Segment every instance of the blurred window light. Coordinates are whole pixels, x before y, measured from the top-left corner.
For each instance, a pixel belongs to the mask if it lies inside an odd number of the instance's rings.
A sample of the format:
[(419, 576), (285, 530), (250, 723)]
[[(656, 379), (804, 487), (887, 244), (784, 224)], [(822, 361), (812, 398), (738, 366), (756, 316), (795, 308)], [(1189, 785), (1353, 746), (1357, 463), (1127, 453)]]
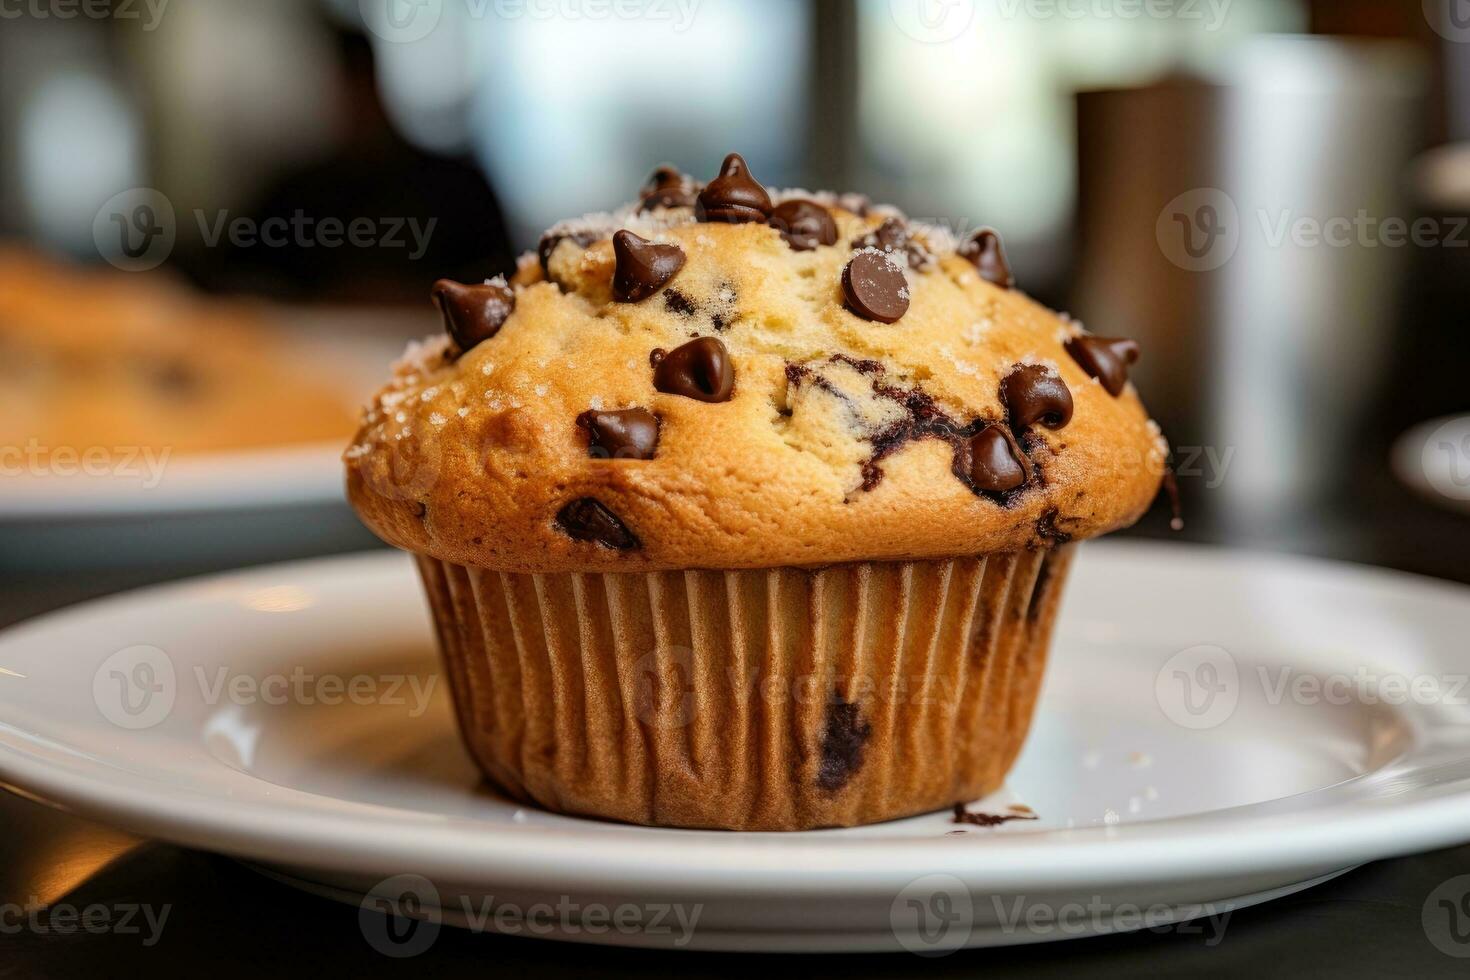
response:
[(667, 161), (708, 177), (727, 151), (741, 150), (764, 182), (775, 184), (794, 177), (804, 157), (809, 14), (806, 5), (780, 0), (425, 0), (412, 9), (418, 21), (393, 20), (391, 4), (407, 0), (361, 0), (361, 22), (373, 39), (384, 100), (401, 133), (425, 148), (442, 151), (468, 144), (499, 192), (514, 240), (529, 247), (544, 228), (567, 216), (610, 208), (632, 199), (654, 165)]
[(92, 247), (92, 224), (100, 206), (120, 190), (140, 184), (143, 170), (140, 134), (135, 114), (110, 80), (89, 69), (74, 66), (60, 69), (34, 85), (21, 111), (19, 127), (19, 181), (32, 235), (53, 247), (79, 255)]
[(1229, 0), (1139, 3), (1128, 0), (861, 0), (859, 111), (864, 183), (913, 214), (966, 231), (982, 223), (1000, 228), (1021, 266), (1041, 275), (1055, 274), (1066, 255), (1059, 247), (1075, 205), (1076, 159), (1073, 95), (1079, 89), (1144, 84), (1174, 72), (1209, 73), (1241, 38), (1264, 32), (1301, 29), (1306, 18), (1301, 0)]
[(809, 14), (804, 5), (782, 0), (704, 0), (685, 4), (657, 3), (630, 4), (646, 17), (595, 19), (529, 18), (482, 23), (477, 33), (484, 70), (473, 117), (478, 155), (503, 192), (514, 235), (523, 242), (562, 217), (630, 201), (654, 165), (667, 160), (708, 178), (728, 151), (740, 150), (763, 181), (774, 184), (790, 177), (803, 160)]

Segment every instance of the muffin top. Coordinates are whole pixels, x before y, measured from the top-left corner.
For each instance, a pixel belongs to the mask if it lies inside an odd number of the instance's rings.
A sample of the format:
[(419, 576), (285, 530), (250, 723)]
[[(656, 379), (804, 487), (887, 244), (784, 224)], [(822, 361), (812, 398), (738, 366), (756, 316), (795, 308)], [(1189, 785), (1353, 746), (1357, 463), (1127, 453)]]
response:
[(953, 557), (1046, 547), (1107, 532), (1137, 520), (1159, 490), (1168, 449), (1126, 377), (1139, 349), (1131, 341), (1093, 336), (1014, 289), (999, 238), (988, 228), (962, 239), (855, 196), (764, 189), (735, 153), (704, 187), (667, 166), (657, 169), (637, 204), (555, 225), (511, 277), (469, 285), (441, 281), (433, 288), (447, 331), (411, 347), (371, 406), (345, 456), (350, 500), (369, 526), (392, 545), (452, 562), (514, 572), (730, 569)]

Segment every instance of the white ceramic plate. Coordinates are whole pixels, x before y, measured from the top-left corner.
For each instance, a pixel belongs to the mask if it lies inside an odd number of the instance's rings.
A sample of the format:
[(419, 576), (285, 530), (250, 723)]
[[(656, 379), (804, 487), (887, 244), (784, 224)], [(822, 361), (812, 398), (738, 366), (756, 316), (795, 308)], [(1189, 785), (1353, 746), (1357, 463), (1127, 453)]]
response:
[[(921, 950), (1059, 939), (1223, 912), (1307, 886), (1364, 861), (1470, 841), (1470, 708), (1466, 707), (1464, 638), (1470, 630), (1470, 589), (1365, 568), (1175, 546), (1102, 543), (1084, 546), (1069, 591), (1036, 728), (1004, 794), (971, 807), (997, 815), (1024, 801), (1040, 818), (994, 828), (958, 827), (943, 813), (870, 827), (794, 834), (735, 834), (640, 828), (557, 816), (506, 802), (481, 786), (457, 739), (410, 560), (383, 553), (271, 568), (124, 595), (46, 617), (0, 636), (0, 779), (25, 793), (142, 834), (238, 856), (308, 889), (354, 901), (380, 884), (373, 903), (425, 918), (584, 941), (724, 949)], [(387, 928), (393, 920), (366, 910), (361, 919), (370, 942), (401, 953), (433, 932)]]
[(1470, 415), (1440, 417), (1417, 425), (1396, 439), (1392, 452), (1392, 468), (1402, 482), (1444, 507), (1470, 514)]
[[(351, 433), (345, 431), (340, 439), (317, 443), (187, 454), (117, 457), (111, 473), (87, 473), (79, 465), (64, 473), (9, 475), (0, 481), (0, 524), (66, 520), (128, 519), (306, 506), (343, 501), (342, 453)], [(388, 313), (327, 308), (264, 307), (266, 320), (280, 325), (292, 360), (313, 365), (342, 388), (345, 402), (365, 401), (388, 374), (388, 364), (402, 352), (405, 337), (423, 335), (435, 329), (434, 317), (389, 309)]]

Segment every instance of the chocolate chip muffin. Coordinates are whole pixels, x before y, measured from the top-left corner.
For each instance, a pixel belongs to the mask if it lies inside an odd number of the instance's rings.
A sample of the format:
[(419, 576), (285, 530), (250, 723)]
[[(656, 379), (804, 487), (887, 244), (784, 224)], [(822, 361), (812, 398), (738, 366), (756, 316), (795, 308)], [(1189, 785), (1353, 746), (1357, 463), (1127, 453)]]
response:
[(562, 812), (664, 826), (772, 830), (858, 825), (947, 807), (998, 788), (1026, 736), (1073, 543), (1134, 522), (1159, 491), (1168, 448), (1127, 380), (1137, 344), (1090, 334), (1015, 290), (999, 237), (987, 229), (961, 239), (855, 196), (765, 189), (735, 153), (707, 185), (660, 167), (634, 205), (556, 225), (509, 278), (433, 287), (447, 331), (411, 349), (365, 416), (346, 458), (350, 500), (383, 539), (419, 557), (467, 746), (488, 777), (512, 796)]

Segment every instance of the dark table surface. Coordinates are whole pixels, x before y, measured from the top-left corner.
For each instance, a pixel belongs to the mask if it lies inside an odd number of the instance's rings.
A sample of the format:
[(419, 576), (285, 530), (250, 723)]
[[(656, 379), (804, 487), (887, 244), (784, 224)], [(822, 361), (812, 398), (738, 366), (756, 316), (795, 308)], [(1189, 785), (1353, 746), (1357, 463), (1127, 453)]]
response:
[[(410, 961), (390, 959), (373, 950), (359, 924), (359, 908), (303, 894), (223, 857), (138, 839), (0, 790), (0, 978), (172, 975), (375, 976), (413, 972), (436, 976), (485, 975), (487, 971), (560, 975), (651, 976), (738, 975), (775, 970), (871, 976), (973, 976), (985, 971), (1042, 976), (1304, 975), (1436, 977), (1470, 975), (1470, 934), (1460, 943), (1427, 933), (1424, 914), (1448, 916), (1429, 895), (1449, 879), (1470, 874), (1470, 846), (1367, 865), (1305, 892), (1232, 914), (1218, 943), (1209, 934), (1181, 929), (960, 953), (926, 960), (905, 954), (816, 957), (655, 952), (565, 944), (444, 928), (428, 950)], [(1272, 546), (1470, 581), (1470, 523), (1383, 486), (1339, 516), (1314, 515), (1310, 534), (1272, 536)], [(208, 570), (207, 566), (156, 565), (149, 568), (87, 573), (0, 573), (0, 626), (95, 595)], [(1462, 929), (1470, 928), (1470, 884), (1460, 889)], [(1202, 540), (1219, 536), (1206, 522), (1196, 522), (1186, 536)], [(1136, 533), (1160, 535), (1164, 517), (1156, 512)], [(152, 923), (139, 911), (130, 930), (119, 927), (128, 908), (153, 911)], [(84, 927), (88, 908), (97, 907), (94, 931)], [(74, 908), (76, 921), (54, 914)], [(35, 905), (49, 910), (32, 918)]]

